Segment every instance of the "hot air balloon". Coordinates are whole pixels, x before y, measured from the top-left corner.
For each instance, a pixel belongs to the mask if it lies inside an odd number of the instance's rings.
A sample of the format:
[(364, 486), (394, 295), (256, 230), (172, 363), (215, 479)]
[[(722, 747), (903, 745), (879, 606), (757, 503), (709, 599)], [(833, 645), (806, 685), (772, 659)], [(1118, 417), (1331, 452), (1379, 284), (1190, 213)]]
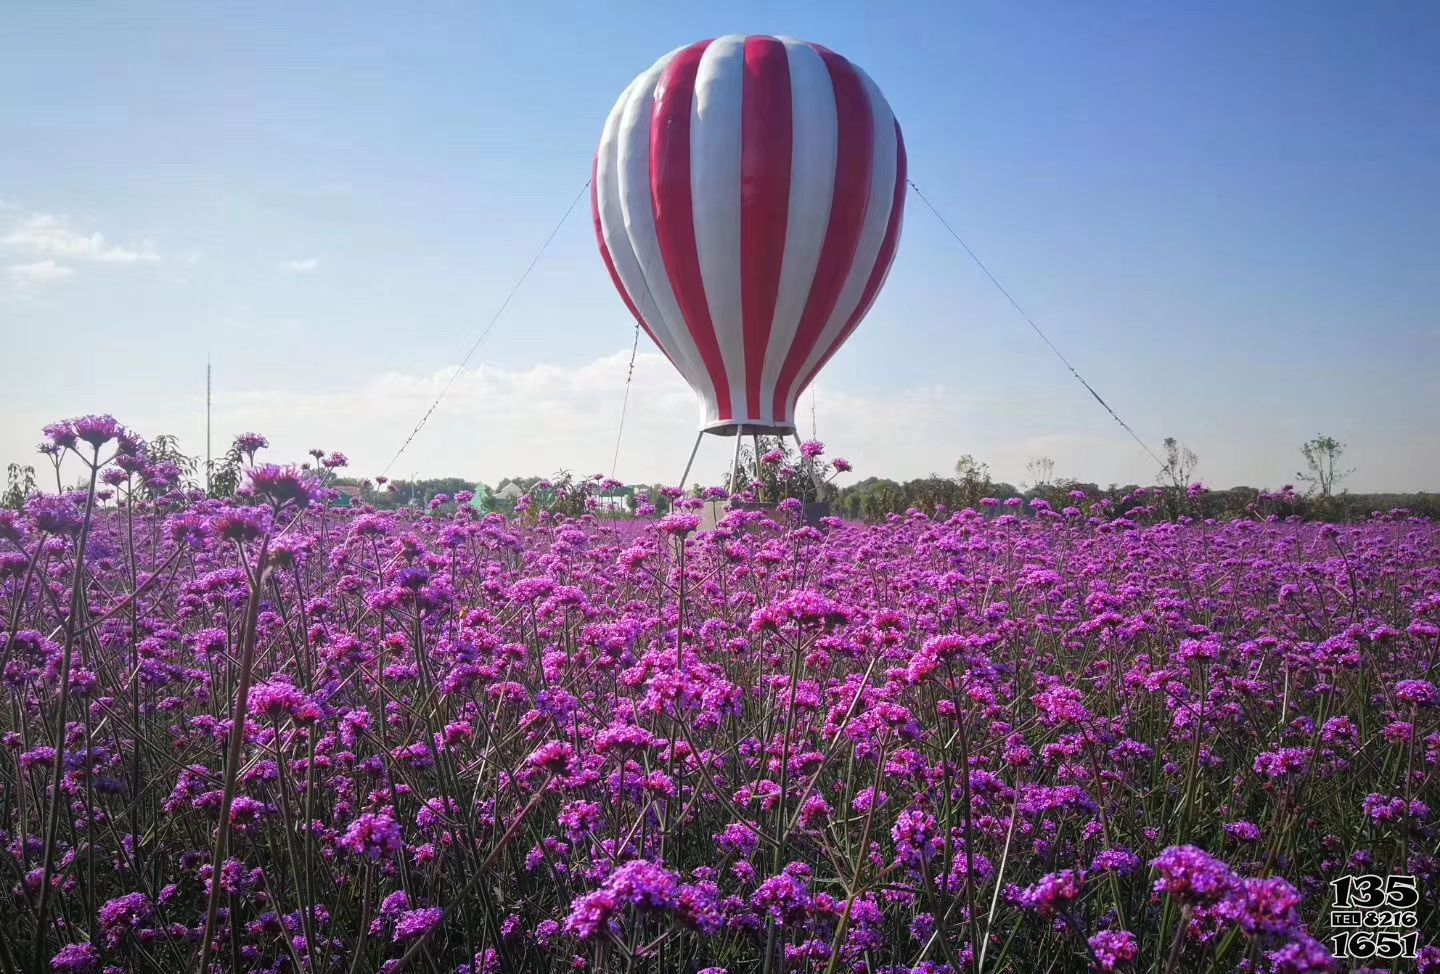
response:
[(868, 312), (888, 274), (901, 232), (907, 162), (900, 128), (879, 88), (859, 67), (822, 46), (782, 37), (728, 36), (676, 49), (641, 74), (621, 93), (604, 126), (595, 162), (592, 205), (600, 253), (622, 298), (637, 321), (697, 394), (701, 404), (700, 433), (789, 435), (795, 432), (797, 399)]

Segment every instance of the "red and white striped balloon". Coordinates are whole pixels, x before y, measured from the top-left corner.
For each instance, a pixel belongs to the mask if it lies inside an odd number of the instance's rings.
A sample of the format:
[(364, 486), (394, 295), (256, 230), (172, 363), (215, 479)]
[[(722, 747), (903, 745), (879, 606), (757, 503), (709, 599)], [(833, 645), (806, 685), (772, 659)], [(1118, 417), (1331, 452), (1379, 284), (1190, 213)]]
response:
[(702, 399), (702, 431), (793, 431), (797, 399), (868, 311), (883, 283), (895, 254), (902, 223), (906, 164), (901, 130), (880, 90), (857, 66), (823, 47), (786, 38), (729, 36), (680, 48), (659, 60), (624, 90), (605, 123), (595, 165), (592, 199), (599, 248), (616, 286), (632, 314)]

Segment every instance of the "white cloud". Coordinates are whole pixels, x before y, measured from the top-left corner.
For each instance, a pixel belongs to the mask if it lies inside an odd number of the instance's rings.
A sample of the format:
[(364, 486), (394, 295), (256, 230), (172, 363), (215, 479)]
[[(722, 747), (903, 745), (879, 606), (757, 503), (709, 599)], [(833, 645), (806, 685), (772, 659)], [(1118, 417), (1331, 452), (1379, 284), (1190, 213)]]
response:
[(37, 213), (24, 218), (0, 238), (0, 244), (38, 258), (58, 258), (109, 263), (145, 263), (158, 262), (161, 258), (147, 245), (131, 246), (112, 244), (99, 232), (86, 233), (73, 229), (64, 218), (49, 214)]
[[(459, 375), (427, 423), (389, 473), (394, 476), (453, 474), (492, 482), (506, 476), (553, 473), (562, 467), (578, 473), (611, 473), (630, 352), (626, 350), (575, 366), (547, 364), (516, 368), (482, 365)], [(1100, 417), (1093, 428), (1054, 420), (1066, 410), (1041, 396), (1034, 396), (1038, 417), (1014, 416), (1014, 404), (955, 385), (862, 392), (827, 387), (820, 391), (817, 432), (831, 453), (854, 461), (857, 471), (848, 481), (872, 475), (902, 479), (950, 472), (956, 456), (969, 452), (990, 463), (996, 476), (1013, 482), (1023, 477), (1025, 461), (1041, 453), (1054, 456), (1060, 473), (1101, 475), (1099, 468), (1117, 469), (1114, 479), (1144, 476), (1148, 468), (1122, 433), (1110, 438)], [(355, 476), (379, 475), (456, 371), (451, 367), (430, 374), (386, 373), (330, 390), (216, 387), (215, 414), (216, 444), (243, 430), (256, 430), (270, 437), (275, 462), (302, 459), (309, 448), (339, 449), (351, 458)], [(615, 474), (631, 482), (665, 482), (678, 477), (695, 439), (699, 411), (695, 396), (659, 353), (642, 351), (637, 360)], [(195, 411), (177, 401), (173, 415), (126, 414), (138, 430), (163, 429), (179, 433), (186, 445), (203, 443), (203, 428), (186, 429)], [(691, 477), (717, 483), (730, 459), (733, 442), (706, 436)], [(803, 436), (809, 437), (809, 394), (801, 401)], [(998, 425), (993, 417), (1010, 412), (1011, 420)], [(109, 405), (120, 416), (124, 403)]]
[[(1026, 479), (1025, 463), (1041, 455), (1055, 459), (1057, 475), (1104, 483), (1153, 483), (1155, 465), (1104, 413), (1077, 396), (1070, 384), (980, 391), (960, 376), (950, 383), (924, 387), (859, 390), (826, 383), (818, 395), (818, 433), (832, 455), (848, 457), (857, 469), (842, 484), (873, 475), (898, 479), (950, 473), (956, 457), (968, 453), (989, 464), (994, 477), (1014, 484)], [(459, 375), (423, 429), (389, 473), (395, 477), (455, 475), (493, 483), (503, 477), (530, 474), (611, 472), (630, 350), (574, 365), (543, 364), (516, 368), (482, 365)], [(217, 455), (238, 432), (253, 430), (267, 435), (273, 445), (266, 457), (275, 462), (303, 460), (310, 448), (338, 449), (351, 457), (354, 476), (378, 475), (453, 375), (453, 367), (426, 374), (385, 372), (326, 389), (229, 385), (223, 359), (218, 360), (214, 428)], [(44, 424), (62, 416), (107, 410), (144, 434), (177, 433), (184, 449), (199, 453), (205, 441), (203, 395), (184, 383), (162, 391), (132, 383), (122, 391), (50, 387), (0, 426), (0, 466), (12, 460), (32, 463), (34, 438)], [(696, 398), (660, 354), (642, 351), (637, 359), (616, 475), (629, 482), (672, 482), (678, 477), (696, 437)], [(1201, 456), (1200, 477), (1213, 486), (1279, 486), (1293, 474), (1294, 431), (1283, 428), (1191, 444)], [(1354, 489), (1419, 489), (1440, 477), (1440, 462), (1421, 435), (1373, 442), (1353, 457), (1365, 476)], [(732, 441), (706, 436), (695, 463), (692, 479), (717, 484), (730, 464)], [(809, 437), (809, 393), (801, 399), (802, 433)]]
[(279, 264), (279, 268), (283, 271), (299, 274), (309, 273), (314, 271), (319, 267), (319, 262), (318, 258), (310, 257), (312, 258), (295, 259), (284, 261)]
[(53, 260), (47, 259), (35, 262), (9, 265), (4, 268), (5, 280), (19, 289), (37, 288), (74, 275), (74, 269), (57, 263)]

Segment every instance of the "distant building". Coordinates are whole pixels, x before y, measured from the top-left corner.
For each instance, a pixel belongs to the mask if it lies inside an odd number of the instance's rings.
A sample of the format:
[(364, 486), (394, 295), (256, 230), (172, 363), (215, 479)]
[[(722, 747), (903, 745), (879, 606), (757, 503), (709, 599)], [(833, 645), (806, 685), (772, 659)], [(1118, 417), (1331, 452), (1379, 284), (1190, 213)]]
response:
[(332, 488), (340, 494), (330, 505), (334, 507), (347, 508), (356, 506), (363, 502), (363, 489), (357, 485), (337, 485)]
[(635, 487), (623, 486), (594, 496), (597, 511), (608, 513), (633, 513), (635, 501)]
[(505, 482), (495, 491), (494, 496), (499, 499), (511, 502), (518, 500), (526, 492), (514, 482)]

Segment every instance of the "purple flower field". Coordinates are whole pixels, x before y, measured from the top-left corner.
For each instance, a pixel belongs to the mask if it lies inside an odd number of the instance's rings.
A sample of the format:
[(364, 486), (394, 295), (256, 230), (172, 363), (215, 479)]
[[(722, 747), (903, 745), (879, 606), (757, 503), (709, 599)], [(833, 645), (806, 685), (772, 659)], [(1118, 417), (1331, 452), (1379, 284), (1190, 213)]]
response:
[[(49, 426), (48, 442), (91, 482), (89, 492), (32, 497), (22, 512), (0, 512), (0, 850), (0, 972), (675, 972), (1272, 972), (1440, 969), (1440, 688), (1440, 526), (1395, 512), (1349, 527), (1274, 518), (1173, 524), (1076, 495), (1065, 509), (1011, 506), (802, 527), (793, 507), (732, 513), (715, 532), (697, 533), (692, 504), (631, 522), (541, 513), (518, 521), (446, 506), (427, 514), (332, 508), (312, 471), (252, 461), (245, 488), (221, 501), (177, 489), (175, 472), (108, 416)], [(1416, 876), (1418, 959), (1342, 961), (1332, 956), (1332, 879), (1368, 874)]]

